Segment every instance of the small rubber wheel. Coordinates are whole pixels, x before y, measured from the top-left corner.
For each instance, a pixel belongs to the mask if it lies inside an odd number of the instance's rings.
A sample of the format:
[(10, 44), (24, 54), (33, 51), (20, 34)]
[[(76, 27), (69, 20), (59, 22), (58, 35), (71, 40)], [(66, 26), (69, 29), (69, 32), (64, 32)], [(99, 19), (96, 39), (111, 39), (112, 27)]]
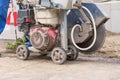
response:
[(59, 64), (59, 65), (63, 64), (66, 60), (67, 59), (67, 55), (64, 49), (63, 49), (59, 47), (56, 48), (55, 47), (51, 53), (51, 56), (52, 60), (55, 64)]
[(23, 45), (22, 45), (18, 46), (18, 47), (16, 51), (17, 58), (21, 59), (22, 60), (27, 60), (30, 54), (27, 46)]
[(68, 60), (72, 61), (77, 59), (78, 57), (78, 52), (76, 48), (74, 46), (70, 45), (68, 47), (67, 60)]

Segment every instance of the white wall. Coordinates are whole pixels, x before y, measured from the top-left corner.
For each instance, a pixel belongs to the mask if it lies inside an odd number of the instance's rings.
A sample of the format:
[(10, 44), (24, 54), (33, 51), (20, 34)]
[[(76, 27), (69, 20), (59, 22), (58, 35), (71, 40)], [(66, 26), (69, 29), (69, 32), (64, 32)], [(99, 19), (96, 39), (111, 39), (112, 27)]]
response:
[(106, 29), (113, 32), (118, 33), (120, 33), (120, 1), (111, 1), (113, 2), (100, 3), (96, 3), (101, 10), (105, 13), (106, 13), (109, 18), (110, 16), (110, 20), (106, 23)]

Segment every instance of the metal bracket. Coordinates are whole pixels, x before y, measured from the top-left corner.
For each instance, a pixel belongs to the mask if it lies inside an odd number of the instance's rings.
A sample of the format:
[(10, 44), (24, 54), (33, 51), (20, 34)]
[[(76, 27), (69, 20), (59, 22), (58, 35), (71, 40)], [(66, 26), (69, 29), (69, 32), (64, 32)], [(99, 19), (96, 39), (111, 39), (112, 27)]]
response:
[(68, 43), (67, 30), (67, 11), (69, 10), (62, 10), (64, 9), (60, 10), (60, 19), (59, 17), (61, 26), (60, 32), (61, 38), (61, 47), (66, 50), (68, 50)]

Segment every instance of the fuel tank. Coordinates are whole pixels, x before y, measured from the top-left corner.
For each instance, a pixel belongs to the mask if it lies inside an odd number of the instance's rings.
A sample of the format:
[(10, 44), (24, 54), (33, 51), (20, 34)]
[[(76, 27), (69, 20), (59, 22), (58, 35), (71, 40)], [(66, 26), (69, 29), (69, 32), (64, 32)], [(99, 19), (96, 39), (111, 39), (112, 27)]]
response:
[(58, 10), (54, 9), (40, 9), (36, 11), (36, 17), (38, 21), (39, 22), (43, 24), (49, 24), (53, 26), (57, 26), (55, 25), (59, 24), (59, 20), (58, 19), (59, 17)]

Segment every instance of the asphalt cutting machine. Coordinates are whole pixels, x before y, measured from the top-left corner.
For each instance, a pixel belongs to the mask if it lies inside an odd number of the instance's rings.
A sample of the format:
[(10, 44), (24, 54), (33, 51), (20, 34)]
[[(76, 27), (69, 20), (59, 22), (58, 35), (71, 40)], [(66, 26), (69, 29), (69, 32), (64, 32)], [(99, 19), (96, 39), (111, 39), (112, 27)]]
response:
[[(105, 38), (105, 31), (104, 24), (107, 20), (108, 18), (105, 17), (102, 13), (94, 4), (83, 3), (82, 4), (80, 0), (23, 0), (25, 1), (21, 0), (18, 3), (20, 8), (18, 12), (18, 21), (19, 27), (18, 25), (19, 31), (20, 31), (24, 33), (26, 40), (26, 45), (21, 45), (17, 47), (16, 53), (18, 58), (24, 60), (28, 59), (30, 52), (30, 51), (35, 52), (37, 52), (43, 55), (49, 54), (53, 62), (57, 64), (62, 64), (67, 60), (76, 60), (78, 56), (78, 51), (80, 51), (86, 54), (89, 54), (94, 52), (101, 48)], [(96, 12), (93, 11), (96, 10)]]

